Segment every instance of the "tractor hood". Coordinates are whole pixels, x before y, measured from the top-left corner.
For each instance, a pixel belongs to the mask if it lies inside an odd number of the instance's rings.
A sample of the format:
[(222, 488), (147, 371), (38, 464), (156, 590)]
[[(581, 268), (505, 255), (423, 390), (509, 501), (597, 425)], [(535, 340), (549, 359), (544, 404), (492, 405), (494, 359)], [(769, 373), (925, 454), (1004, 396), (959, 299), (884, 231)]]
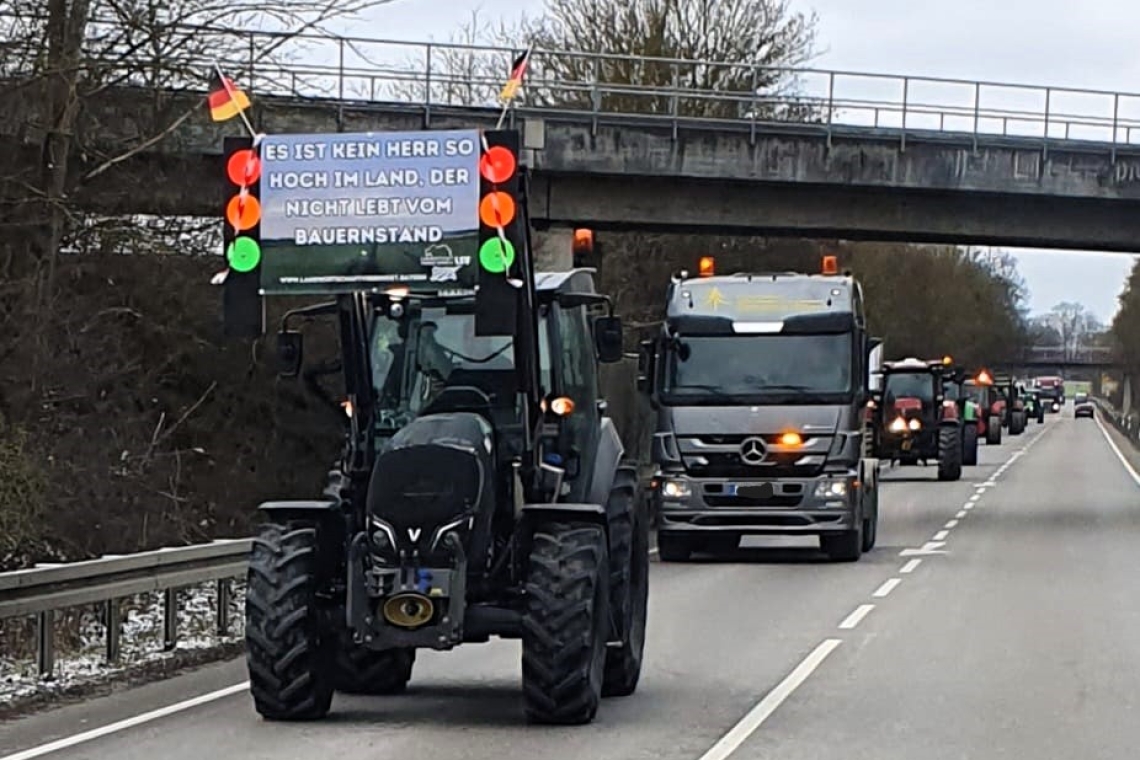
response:
[[(777, 405), (769, 406), (743, 405), (737, 406), (664, 407), (660, 410), (655, 458), (660, 462), (679, 463), (692, 474), (714, 477), (786, 477), (811, 475), (822, 471), (836, 443), (837, 432), (859, 433), (859, 421), (854, 410), (847, 405)], [(790, 445), (780, 437), (795, 432), (801, 439), (800, 444)], [(762, 450), (762, 461), (747, 462), (757, 449)]]
[(894, 410), (899, 413), (903, 413), (909, 411), (913, 412), (922, 410), (922, 402), (920, 398), (903, 397), (897, 398), (894, 402)]

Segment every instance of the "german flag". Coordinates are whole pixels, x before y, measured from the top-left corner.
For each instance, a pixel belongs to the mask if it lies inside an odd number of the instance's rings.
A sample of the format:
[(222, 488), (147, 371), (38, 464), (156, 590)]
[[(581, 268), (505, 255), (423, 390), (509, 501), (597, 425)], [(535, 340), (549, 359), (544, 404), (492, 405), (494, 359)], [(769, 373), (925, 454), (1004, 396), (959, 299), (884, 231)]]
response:
[(516, 97), (517, 93), (523, 82), (524, 77), (527, 70), (531, 51), (528, 49), (516, 58), (512, 63), (510, 73), (508, 80), (502, 89), (499, 96), (500, 101), (504, 103), (508, 103)]
[(215, 71), (210, 86), (207, 99), (212, 119), (217, 122), (225, 121), (233, 118), (250, 107), (251, 103), (247, 95), (235, 85), (233, 81), (222, 76), (219, 72)]

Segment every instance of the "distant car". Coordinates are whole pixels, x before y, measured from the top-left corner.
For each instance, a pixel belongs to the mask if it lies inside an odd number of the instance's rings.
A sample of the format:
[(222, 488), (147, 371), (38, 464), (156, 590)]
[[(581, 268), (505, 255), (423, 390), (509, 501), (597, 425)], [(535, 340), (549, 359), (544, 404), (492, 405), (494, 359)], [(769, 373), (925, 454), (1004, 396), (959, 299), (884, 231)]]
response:
[(1084, 417), (1093, 418), (1095, 414), (1095, 408), (1092, 402), (1086, 393), (1079, 393), (1074, 396), (1074, 409), (1076, 418)]

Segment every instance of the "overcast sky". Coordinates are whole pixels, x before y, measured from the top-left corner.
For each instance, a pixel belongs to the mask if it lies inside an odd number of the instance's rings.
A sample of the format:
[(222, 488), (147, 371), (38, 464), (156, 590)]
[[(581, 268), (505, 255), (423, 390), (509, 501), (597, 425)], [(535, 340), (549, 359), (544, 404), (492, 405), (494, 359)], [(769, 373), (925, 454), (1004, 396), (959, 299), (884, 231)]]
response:
[[(1140, 6), (1113, 0), (1086, 0), (1080, 3), (1059, 0), (791, 0), (799, 9), (818, 11), (820, 23), (818, 68), (1024, 83), (1140, 93), (1140, 63), (1135, 40), (1140, 24)], [(1117, 310), (1117, 298), (1132, 263), (1128, 255), (1018, 250), (1020, 268), (1031, 290), (1031, 310), (1041, 313), (1062, 300), (1080, 301), (1106, 322)], [(476, 9), (488, 20), (542, 12), (543, 0), (396, 0), (370, 14), (367, 30), (356, 24), (351, 32), (361, 36), (441, 42)]]

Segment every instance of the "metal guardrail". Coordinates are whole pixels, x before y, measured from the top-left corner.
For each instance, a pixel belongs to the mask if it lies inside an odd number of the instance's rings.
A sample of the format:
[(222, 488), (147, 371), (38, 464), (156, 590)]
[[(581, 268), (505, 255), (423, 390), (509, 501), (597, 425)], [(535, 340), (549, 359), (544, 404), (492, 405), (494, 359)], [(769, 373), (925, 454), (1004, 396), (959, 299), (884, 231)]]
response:
[[(1044, 150), (1060, 143), (1115, 152), (1118, 147), (1140, 145), (1140, 94), (1032, 85), (806, 68), (765, 67), (736, 63), (537, 49), (533, 53), (519, 111), (554, 112), (593, 120), (632, 117), (674, 126), (695, 122), (756, 131), (758, 126), (780, 123), (811, 126), (828, 134), (851, 128), (877, 131), (905, 143), (908, 135), (937, 133), (978, 143), (979, 137), (1012, 137), (1031, 141)], [(249, 92), (355, 103), (393, 101), (423, 107), (426, 117), (437, 106), (493, 106), (516, 50), (501, 47), (402, 41), (316, 34), (230, 29), (212, 26), (171, 25), (161, 34), (195, 36), (198, 48), (219, 55), (218, 63)], [(114, 40), (130, 36), (110, 23), (92, 23), (90, 37), (103, 45), (87, 63), (98, 70), (100, 80), (151, 87), (201, 88), (214, 60), (203, 56), (154, 54), (155, 62), (117, 55)], [(19, 50), (8, 50), (7, 76), (18, 72)], [(174, 51), (188, 46), (169, 44)]]
[(207, 544), (164, 549), (79, 562), (37, 567), (0, 574), (0, 620), (35, 615), (37, 619), (37, 663), (41, 677), (50, 678), (54, 670), (55, 657), (54, 632), (55, 613), (61, 609), (84, 604), (103, 603), (106, 617), (106, 660), (112, 664), (119, 660), (121, 627), (120, 600), (135, 594), (164, 591), (163, 645), (168, 652), (176, 646), (178, 635), (177, 594), (182, 587), (213, 581), (217, 582), (216, 631), (224, 636), (229, 630), (228, 610), (232, 579), (246, 574), (251, 539), (217, 541)]

